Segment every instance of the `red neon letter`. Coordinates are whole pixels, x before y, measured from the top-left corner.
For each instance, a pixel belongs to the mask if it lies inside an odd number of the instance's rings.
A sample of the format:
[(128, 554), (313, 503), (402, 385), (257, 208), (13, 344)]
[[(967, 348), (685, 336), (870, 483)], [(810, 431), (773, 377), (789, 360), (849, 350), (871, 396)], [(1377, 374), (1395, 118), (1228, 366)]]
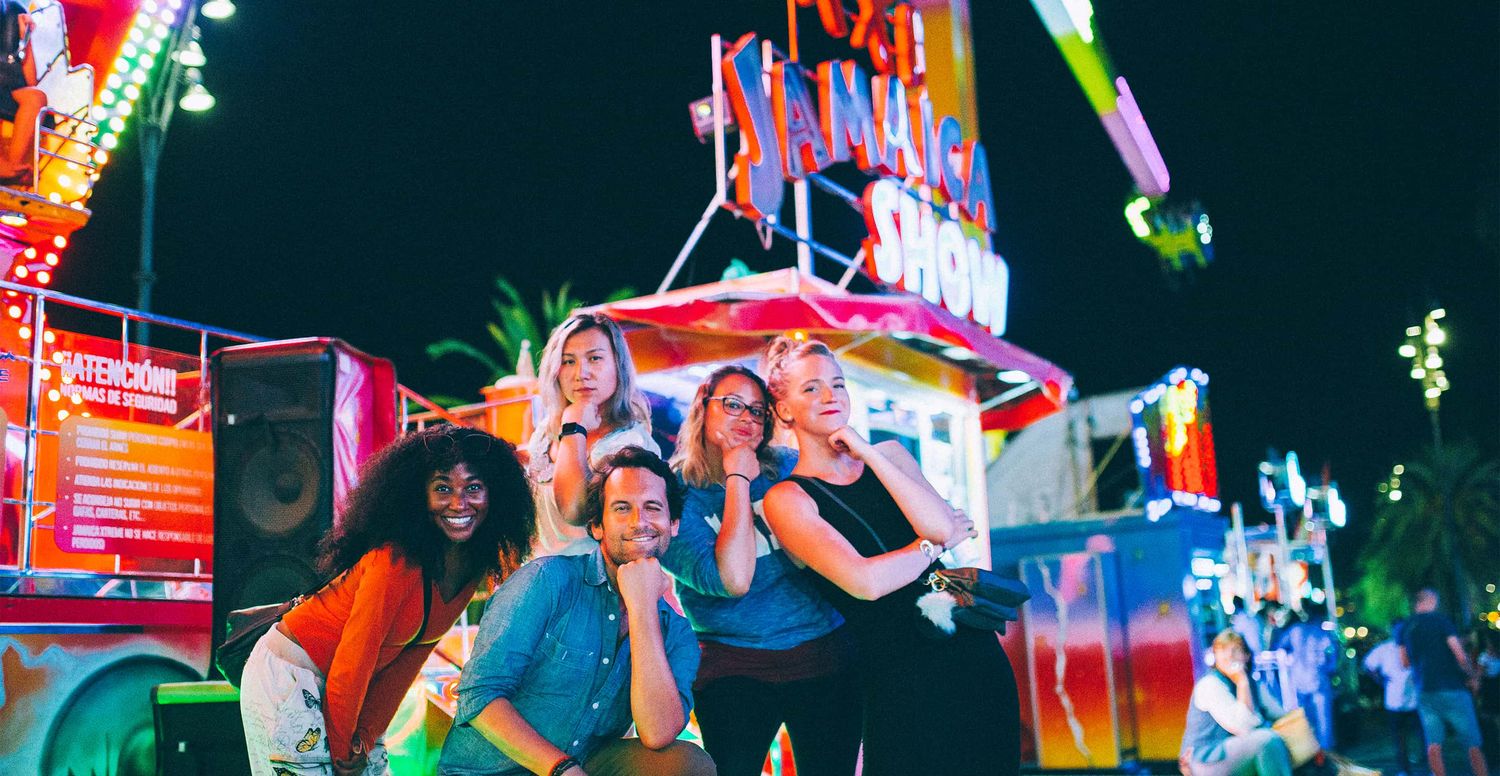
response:
[(816, 3), (821, 24), (828, 35), (836, 39), (841, 39), (849, 34), (846, 15), (843, 9), (841, 0), (797, 0), (798, 6), (809, 7)]
[(777, 63), (772, 65), (771, 84), (771, 95), (777, 139), (784, 177), (789, 180), (800, 180), (808, 174), (817, 172), (830, 164), (829, 155), (818, 126), (818, 121), (807, 86), (804, 69), (795, 63)]
[(736, 180), (736, 203), (753, 218), (760, 219), (778, 212), (783, 199), (784, 189), (778, 143), (771, 136), (775, 128), (771, 102), (763, 87), (760, 48), (755, 33), (747, 33), (733, 45), (721, 62), (726, 87), (744, 143), (735, 158)]
[(902, 4), (895, 9), (894, 40), (894, 49), (897, 72), (903, 83), (910, 88), (921, 86), (925, 81), (925, 33), (920, 13), (912, 5)]
[(871, 56), (873, 66), (879, 73), (888, 74), (894, 72), (894, 61), (890, 53), (890, 35), (887, 25), (887, 10), (894, 0), (858, 0), (858, 8), (853, 29), (850, 34), (850, 44), (855, 48), (866, 48)]
[(854, 160), (861, 169), (873, 170), (877, 158), (876, 137), (868, 81), (862, 69), (855, 62), (845, 60), (820, 63), (818, 67), (820, 120), (826, 146), (833, 162)]

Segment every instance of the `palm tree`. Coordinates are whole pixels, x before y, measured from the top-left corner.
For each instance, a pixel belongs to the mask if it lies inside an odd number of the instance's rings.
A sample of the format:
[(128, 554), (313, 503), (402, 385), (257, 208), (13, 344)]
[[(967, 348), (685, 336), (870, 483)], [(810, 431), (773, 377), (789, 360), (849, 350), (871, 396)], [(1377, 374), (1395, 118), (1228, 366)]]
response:
[(1478, 447), (1470, 442), (1427, 449), (1422, 459), (1407, 464), (1401, 477), (1400, 500), (1391, 501), (1388, 494), (1380, 496), (1375, 509), (1375, 523), (1367, 546), (1372, 547), (1363, 564), (1366, 575), (1387, 579), (1411, 593), (1427, 586), (1438, 590), (1450, 607), (1455, 607), (1466, 619), (1477, 582), (1493, 576), (1500, 551), (1500, 461), (1484, 459)]
[[(563, 284), (554, 294), (543, 290), (539, 311), (526, 306), (516, 288), (498, 274), (494, 280), (498, 294), (490, 299), (497, 319), (486, 322), (486, 329), (498, 355), (464, 340), (447, 338), (428, 345), (426, 351), (430, 359), (436, 360), (448, 356), (458, 356), (478, 362), (489, 372), (489, 383), (514, 373), (516, 365), (524, 349), (539, 348), (553, 329), (565, 321), (572, 312), (586, 303), (572, 295), (570, 282)], [(631, 287), (616, 289), (606, 297), (606, 303), (633, 297), (637, 292)]]

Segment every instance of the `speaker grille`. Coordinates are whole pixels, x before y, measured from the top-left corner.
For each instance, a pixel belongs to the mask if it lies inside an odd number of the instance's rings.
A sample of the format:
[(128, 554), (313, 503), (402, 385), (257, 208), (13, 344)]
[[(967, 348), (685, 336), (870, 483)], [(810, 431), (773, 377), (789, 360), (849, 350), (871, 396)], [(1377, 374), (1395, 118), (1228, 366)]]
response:
[(238, 483), (235, 490), (240, 513), (261, 536), (283, 537), (295, 531), (315, 516), (322, 502), (324, 486), (316, 444), (299, 433), (268, 424), (263, 440), (250, 451), (238, 473)]
[(319, 581), (317, 574), (305, 559), (283, 555), (257, 558), (255, 566), (255, 573), (246, 575), (241, 586), (234, 593), (229, 610), (282, 602), (306, 592)]

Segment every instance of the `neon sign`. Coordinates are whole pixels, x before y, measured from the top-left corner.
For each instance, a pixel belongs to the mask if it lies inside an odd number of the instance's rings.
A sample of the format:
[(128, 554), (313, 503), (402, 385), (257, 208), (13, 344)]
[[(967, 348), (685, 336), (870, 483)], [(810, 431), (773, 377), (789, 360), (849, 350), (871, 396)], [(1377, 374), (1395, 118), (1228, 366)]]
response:
[[(886, 3), (861, 0), (858, 13), (848, 18), (839, 5), (821, 0), (798, 0), (804, 7), (817, 3), (824, 31), (868, 51), (876, 72), (873, 76), (852, 59), (822, 62), (812, 72), (796, 62), (764, 63), (759, 36), (747, 32), (720, 59), (726, 91), (741, 134), (741, 146), (734, 159), (735, 203), (744, 214), (756, 219), (776, 219), (783, 202), (785, 183), (801, 181), (837, 163), (849, 162), (878, 178), (865, 187), (861, 202), (870, 237), (863, 241), (866, 273), (884, 283), (913, 292), (961, 317), (967, 317), (999, 336), (1006, 328), (1009, 269), (1003, 258), (990, 248), (995, 216), (987, 157), (978, 140), (964, 140), (958, 120), (936, 115), (924, 82), (926, 73), (923, 24), (919, 12), (907, 5), (898, 6), (887, 22)], [(962, 223), (984, 238), (966, 235)]]
[(1179, 367), (1135, 397), (1130, 404), (1133, 425), (1132, 436), (1145, 494), (1147, 517), (1155, 521), (1175, 506), (1216, 513), (1220, 508), (1212, 426), (1207, 397), (1208, 376), (1200, 370)]

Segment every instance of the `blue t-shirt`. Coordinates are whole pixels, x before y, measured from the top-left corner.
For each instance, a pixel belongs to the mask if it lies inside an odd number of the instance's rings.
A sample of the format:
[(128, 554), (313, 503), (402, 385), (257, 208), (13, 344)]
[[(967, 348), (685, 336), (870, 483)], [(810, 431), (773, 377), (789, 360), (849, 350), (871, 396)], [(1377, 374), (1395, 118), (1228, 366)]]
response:
[(742, 598), (731, 597), (724, 587), (714, 555), (727, 492), (720, 483), (701, 488), (688, 486), (678, 533), (660, 562), (677, 581), (676, 590), (690, 623), (701, 639), (740, 647), (777, 650), (789, 649), (834, 631), (844, 620), (816, 591), (805, 571), (796, 567), (766, 526), (762, 505), (765, 493), (776, 483), (786, 478), (797, 462), (796, 452), (774, 447), (778, 462), (776, 478), (758, 476), (749, 484), (756, 537), (756, 564), (750, 588)]
[(1402, 643), (1406, 650), (1419, 691), (1424, 693), (1451, 690), (1465, 690), (1466, 678), (1447, 641), (1448, 637), (1457, 635), (1456, 628), (1447, 617), (1437, 612), (1429, 612), (1415, 615), (1408, 620), (1402, 636)]

